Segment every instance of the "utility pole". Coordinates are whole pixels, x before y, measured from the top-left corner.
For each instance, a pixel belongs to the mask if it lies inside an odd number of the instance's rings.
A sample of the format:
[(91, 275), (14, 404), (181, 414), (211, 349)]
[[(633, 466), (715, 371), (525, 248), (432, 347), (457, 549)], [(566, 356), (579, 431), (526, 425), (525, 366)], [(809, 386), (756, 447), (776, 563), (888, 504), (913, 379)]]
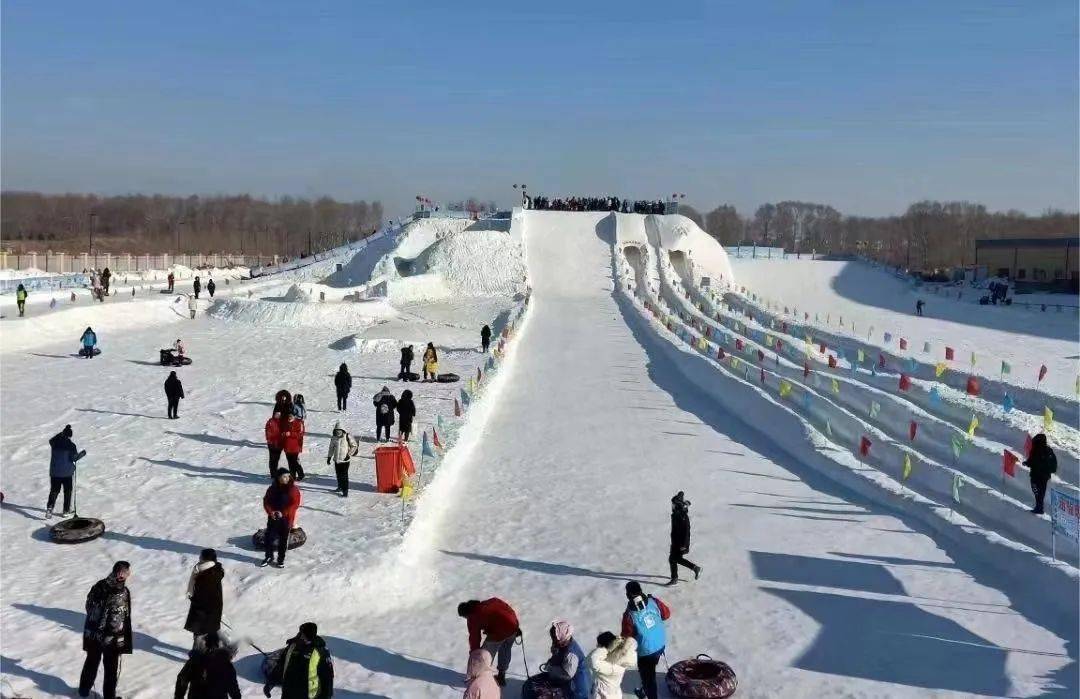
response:
[(89, 254), (92, 258), (93, 254), (93, 235), (95, 227), (97, 214), (92, 210), (89, 215), (90, 220), (90, 224), (88, 232), (89, 236)]

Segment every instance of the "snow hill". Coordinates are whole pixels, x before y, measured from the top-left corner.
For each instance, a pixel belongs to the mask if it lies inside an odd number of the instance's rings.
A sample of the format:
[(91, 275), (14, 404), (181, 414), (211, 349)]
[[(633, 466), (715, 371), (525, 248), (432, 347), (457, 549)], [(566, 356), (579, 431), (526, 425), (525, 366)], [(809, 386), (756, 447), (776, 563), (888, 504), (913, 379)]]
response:
[[(261, 308), (343, 309), (365, 304), (341, 298), (382, 276), (388, 280), (387, 316), (360, 322), (345, 336), (335, 320), (248, 322), (210, 312), (193, 321), (98, 328), (107, 349), (93, 364), (70, 358), (72, 340), (53, 338), (33, 353), (2, 342), (15, 321), (0, 322), (0, 444), (6, 501), (0, 515), (2, 674), (11, 691), (35, 697), (70, 696), (79, 671), (84, 594), (117, 558), (134, 564), (135, 654), (125, 659), (119, 688), (127, 697), (167, 697), (186, 650), (184, 585), (201, 547), (216, 547), (226, 568), (225, 617), (241, 647), (237, 660), (244, 697), (261, 697), (260, 649), (278, 648), (303, 621), (316, 620), (335, 659), (337, 697), (461, 697), (467, 652), (465, 626), (453, 611), (460, 600), (498, 595), (518, 609), (524, 633), (504, 696), (519, 696), (526, 658), (534, 671), (546, 657), (550, 620), (568, 618), (586, 650), (601, 630), (619, 630), (625, 580), (638, 579), (673, 607), (667, 647), (669, 661), (704, 653), (729, 662), (740, 676), (739, 696), (1075, 696), (1078, 690), (1077, 568), (1042, 556), (1048, 523), (1023, 511), (1024, 500), (983, 466), (1023, 432), (1014, 419), (1027, 405), (1001, 416), (943, 382), (931, 403), (932, 378), (917, 377), (918, 390), (899, 392), (893, 368), (873, 374), (812, 352), (810, 376), (803, 377), (804, 351), (791, 314), (774, 313), (740, 291), (743, 274), (705, 234), (683, 217), (517, 211), (504, 238), (466, 237), (477, 230), (407, 231), (377, 248), (338, 257), (320, 278), (311, 270), (279, 275), (238, 299)], [(418, 497), (408, 503), (373, 492), (370, 396), (396, 373), (399, 342), (434, 340), (443, 366), (466, 377), (482, 370), (480, 386), (412, 384), (419, 411), (416, 432), (438, 430), (447, 450), (425, 461)], [(262, 428), (274, 391), (284, 386), (305, 394), (310, 411), (300, 520), (310, 539), (281, 570), (256, 568), (249, 535), (265, 521), (259, 501), (266, 484)], [(47, 439), (69, 422), (88, 456), (79, 473), (79, 511), (106, 519), (107, 534), (93, 543), (61, 548), (44, 540)], [(704, 567), (701, 579), (666, 588), (669, 498), (679, 489), (693, 502), (691, 559)], [(195, 362), (179, 371), (188, 394), (177, 421), (164, 422), (157, 349), (181, 331)], [(324, 457), (329, 432), (338, 419), (364, 439), (348, 500), (335, 497)], [(394, 296), (394, 285), (434, 273), (444, 278), (438, 300)], [(334, 413), (331, 375), (343, 360), (353, 372), (354, 388), (347, 413)], [(1075, 452), (1058, 423), (1052, 436), (1062, 462), (1061, 485), (1076, 485)], [(485, 321), (506, 338), (498, 359), (476, 352), (476, 329)], [(973, 410), (982, 422), (956, 464), (941, 449), (965, 429)], [(462, 258), (475, 262), (500, 295), (470, 296), (473, 272)], [(892, 423), (912, 414), (921, 436), (909, 444)], [(897, 457), (912, 454), (915, 472), (901, 483)], [(874, 440), (869, 458), (856, 459), (858, 435)], [(941, 489), (962, 477), (960, 503)], [(458, 235), (473, 255), (449, 254)], [(425, 263), (403, 274), (394, 258)], [(312, 301), (284, 298), (294, 284)], [(517, 259), (528, 263), (524, 283), (516, 275)], [(631, 670), (622, 684), (628, 695), (637, 678)], [(468, 404), (456, 418), (454, 400)]]

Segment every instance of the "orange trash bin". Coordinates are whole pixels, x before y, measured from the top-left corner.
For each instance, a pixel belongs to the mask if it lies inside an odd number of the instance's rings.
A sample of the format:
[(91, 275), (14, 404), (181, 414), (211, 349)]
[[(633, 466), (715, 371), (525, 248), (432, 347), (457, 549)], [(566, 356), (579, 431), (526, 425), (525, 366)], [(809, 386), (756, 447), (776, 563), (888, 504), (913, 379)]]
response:
[(377, 489), (378, 493), (395, 493), (399, 491), (402, 485), (402, 473), (411, 475), (415, 473), (415, 469), (411, 455), (407, 446), (402, 445), (376, 447), (375, 453)]

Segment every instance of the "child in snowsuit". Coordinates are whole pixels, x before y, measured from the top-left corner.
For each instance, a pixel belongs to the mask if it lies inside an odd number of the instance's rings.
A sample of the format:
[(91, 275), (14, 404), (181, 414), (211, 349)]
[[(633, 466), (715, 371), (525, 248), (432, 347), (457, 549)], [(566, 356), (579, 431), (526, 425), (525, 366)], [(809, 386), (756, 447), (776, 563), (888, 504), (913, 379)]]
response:
[(488, 651), (481, 648), (470, 652), (466, 673), (466, 685), (463, 699), (501, 699), (501, 690), (495, 679), (495, 670), (492, 666), (493, 658)]
[(405, 441), (410, 439), (412, 423), (416, 413), (416, 408), (414, 404), (411, 390), (405, 390), (398, 401), (396, 408), (399, 418), (399, 438)]
[(635, 663), (637, 648), (637, 642), (632, 638), (617, 637), (612, 632), (603, 632), (597, 638), (597, 648), (590, 653), (587, 659), (589, 668), (593, 675), (594, 685), (592, 699), (622, 699), (623, 695), (621, 684), (625, 671)]
[(335, 492), (339, 493), (342, 497), (347, 497), (349, 486), (349, 470), (351, 457), (357, 453), (358, 445), (346, 431), (340, 427), (340, 422), (335, 422), (329, 446), (327, 458), (327, 464), (334, 464), (337, 480), (337, 488)]
[(302, 394), (296, 393), (293, 399), (293, 403), (292, 414), (296, 417), (302, 420), (306, 420), (306, 406), (304, 397)]
[(376, 440), (382, 439), (383, 430), (386, 438), (382, 441), (389, 441), (390, 437), (390, 428), (394, 423), (394, 412), (397, 405), (397, 401), (385, 385), (373, 398), (373, 402), (376, 412)]
[(425, 350), (423, 357), (423, 371), (424, 375), (423, 377), (425, 381), (434, 381), (437, 379), (438, 365), (438, 356), (433, 344), (429, 342)]
[(97, 342), (96, 334), (89, 325), (80, 338), (83, 347), (81, 354), (88, 359), (93, 357)]

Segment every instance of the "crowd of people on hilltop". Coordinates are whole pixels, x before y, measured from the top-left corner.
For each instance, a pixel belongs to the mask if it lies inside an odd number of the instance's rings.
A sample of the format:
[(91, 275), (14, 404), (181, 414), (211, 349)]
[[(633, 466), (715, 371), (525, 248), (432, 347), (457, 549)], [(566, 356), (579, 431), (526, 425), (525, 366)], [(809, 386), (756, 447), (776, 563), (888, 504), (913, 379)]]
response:
[(644, 214), (665, 214), (666, 204), (661, 200), (641, 200), (633, 201), (613, 196), (595, 197), (587, 197), (575, 196), (564, 198), (551, 198), (544, 196), (530, 197), (526, 195), (524, 199), (525, 208), (537, 210), (567, 211), (574, 212), (614, 212)]

